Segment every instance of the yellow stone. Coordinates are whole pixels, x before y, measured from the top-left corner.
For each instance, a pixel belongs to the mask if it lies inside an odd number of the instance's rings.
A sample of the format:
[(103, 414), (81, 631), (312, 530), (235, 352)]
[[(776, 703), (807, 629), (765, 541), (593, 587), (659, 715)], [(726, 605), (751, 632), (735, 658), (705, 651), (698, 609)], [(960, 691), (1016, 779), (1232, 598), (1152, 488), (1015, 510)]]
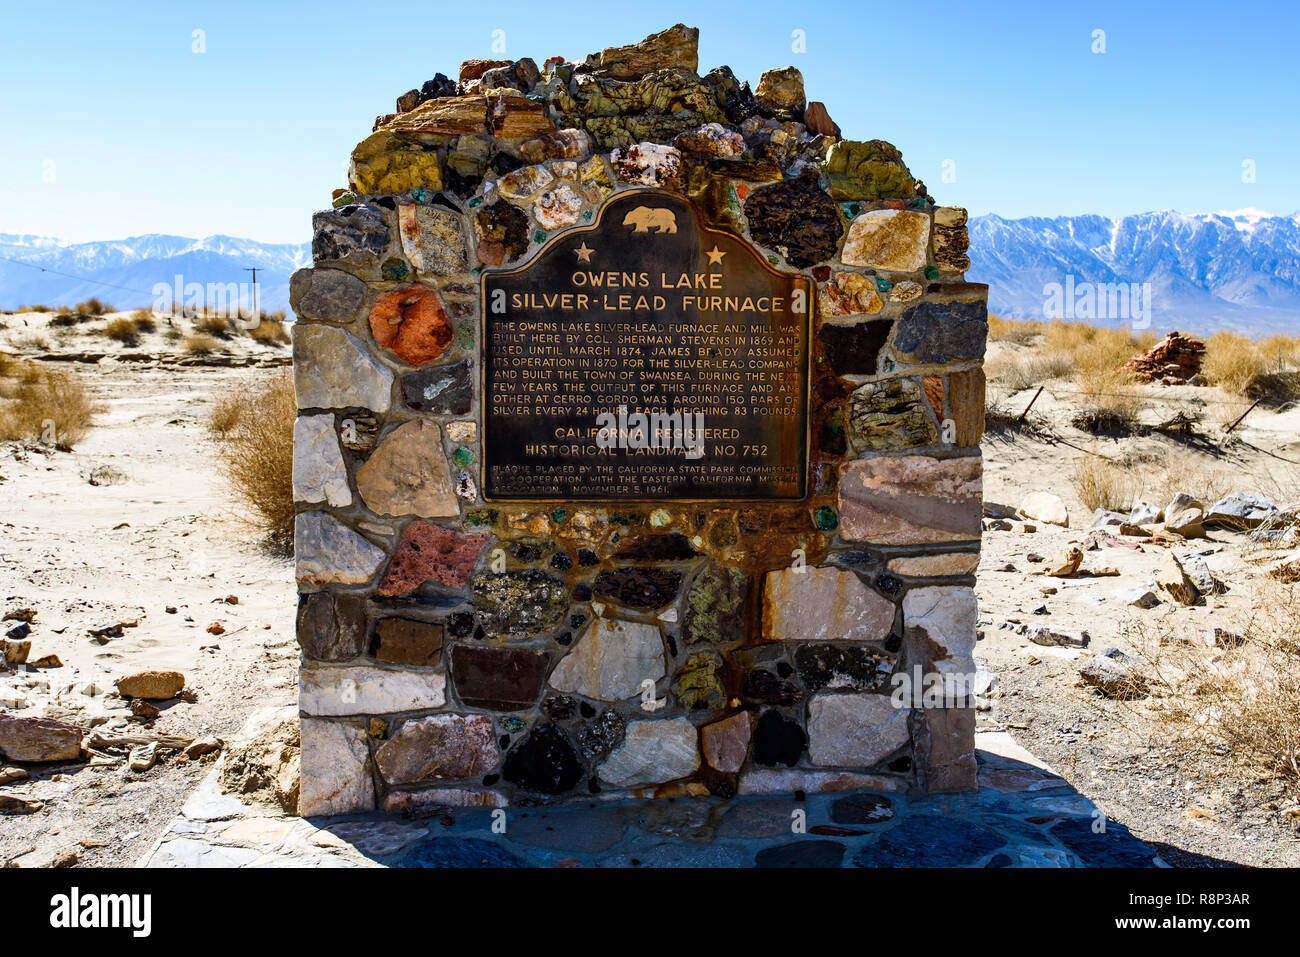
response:
[(443, 183), (437, 154), (403, 142), (389, 130), (380, 130), (361, 142), (353, 151), (349, 177), (353, 189), (359, 193), (369, 195), (406, 192), (418, 188), (437, 190), (442, 188)]

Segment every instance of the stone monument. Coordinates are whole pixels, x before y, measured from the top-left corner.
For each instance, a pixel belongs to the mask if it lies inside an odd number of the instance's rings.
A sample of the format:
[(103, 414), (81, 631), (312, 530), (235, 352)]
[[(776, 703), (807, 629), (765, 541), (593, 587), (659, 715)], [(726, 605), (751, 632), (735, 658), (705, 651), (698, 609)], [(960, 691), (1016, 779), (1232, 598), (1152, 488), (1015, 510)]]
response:
[(294, 274), (295, 477), (303, 815), (549, 801), (868, 789), (940, 791), (974, 787), (974, 578), (980, 537), (986, 286), (967, 283), (965, 210), (936, 204), (888, 142), (847, 140), (792, 66), (764, 73), (753, 91), (726, 67), (698, 73), (696, 30), (678, 25), (630, 46), (609, 48), (580, 62), (471, 60), (403, 95), (353, 152), (348, 185), (314, 221), (314, 266)]

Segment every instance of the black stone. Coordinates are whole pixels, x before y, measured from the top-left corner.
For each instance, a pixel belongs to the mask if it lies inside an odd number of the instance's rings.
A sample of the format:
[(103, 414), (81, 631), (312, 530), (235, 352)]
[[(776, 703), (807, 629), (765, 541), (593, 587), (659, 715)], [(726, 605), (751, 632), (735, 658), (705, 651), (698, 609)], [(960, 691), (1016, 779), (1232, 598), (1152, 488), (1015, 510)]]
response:
[(757, 111), (757, 104), (748, 82), (740, 82), (729, 66), (721, 66), (712, 70), (702, 78), (703, 82), (713, 88), (715, 98), (732, 124), (738, 125)]
[(941, 362), (978, 359), (984, 357), (988, 333), (987, 306), (984, 302), (921, 302), (904, 312), (894, 339), (894, 347), (899, 353), (911, 356), (916, 362)]
[(791, 705), (803, 700), (803, 692), (796, 684), (780, 679), (771, 672), (764, 669), (754, 669), (747, 674), (743, 690), (744, 697), (768, 704)]
[(572, 559), (568, 555), (563, 552), (557, 551), (550, 560), (550, 566), (555, 569), (563, 571), (571, 568), (573, 563)]
[(783, 764), (792, 768), (799, 760), (806, 742), (804, 731), (796, 721), (783, 717), (779, 711), (769, 710), (763, 713), (756, 725), (753, 741), (753, 756), (756, 763), (767, 766)]
[(421, 103), (428, 99), (453, 97), (459, 95), (458, 83), (439, 72), (430, 80), (425, 82), (420, 89)]
[(389, 240), (389, 230), (379, 209), (372, 206), (353, 204), (336, 209), (319, 212), (313, 215), (314, 236), (312, 249), (315, 262), (341, 261), (359, 265), (370, 264), (386, 251)]
[(473, 391), (472, 360), (466, 360), (446, 365), (424, 367), (402, 376), (401, 380), (404, 402), (413, 410), (434, 414), (465, 415), (471, 411)]
[(804, 840), (778, 846), (765, 848), (755, 855), (755, 865), (759, 868), (836, 868), (841, 867), (846, 846), (838, 842), (823, 840)]
[(690, 544), (686, 536), (680, 533), (671, 533), (660, 535), (648, 536), (624, 543), (615, 554), (616, 558), (638, 561), (675, 561), (693, 558), (699, 554)]
[(835, 800), (831, 807), (831, 821), (840, 824), (857, 825), (878, 823), (893, 818), (894, 814), (892, 801), (884, 796), (867, 793), (859, 793)]
[(902, 587), (902, 583), (900, 579), (890, 574), (884, 574), (877, 578), (875, 583), (879, 590), (888, 596), (893, 597), (899, 593)]
[(682, 578), (681, 572), (650, 567), (628, 567), (603, 571), (598, 574), (594, 586), (595, 593), (631, 608), (644, 609), (655, 609), (664, 607), (674, 599), (680, 589)]
[(479, 621), (486, 630), (495, 635), (523, 636), (547, 631), (560, 624), (568, 608), (568, 594), (563, 582), (536, 568), (508, 572), (482, 572), (471, 581), (471, 588)]
[(578, 703), (571, 695), (557, 695), (546, 698), (543, 702), (542, 708), (548, 716), (555, 720), (564, 720), (572, 717), (576, 710)]
[(367, 620), (364, 599), (358, 596), (333, 595), (327, 591), (300, 595), (297, 620), (297, 640), (303, 652), (308, 658), (327, 661), (338, 661), (353, 658), (362, 653), (367, 626)]
[(616, 712), (608, 709), (600, 713), (599, 718), (578, 730), (578, 745), (584, 756), (591, 760), (603, 758), (623, 742), (627, 722)]
[(593, 706), (587, 702), (580, 702), (579, 710), (582, 717), (587, 718), (595, 717), (596, 712)]
[(581, 626), (586, 620), (586, 615), (581, 613), (571, 614), (569, 621), (570, 627), (575, 629)]
[(514, 556), (518, 561), (528, 563), (534, 562), (541, 558), (542, 550), (539, 545), (532, 543), (521, 543), (516, 544), (514, 548)]
[(598, 555), (590, 549), (583, 548), (578, 550), (577, 557), (580, 566), (588, 567), (599, 564), (600, 559)]
[(472, 614), (467, 612), (458, 612), (446, 617), (445, 626), (448, 634), (453, 637), (468, 637), (474, 630), (474, 618)]
[(574, 588), (572, 594), (575, 601), (583, 602), (588, 601), (593, 597), (593, 593), (591, 587), (584, 583), (579, 583)]
[(535, 727), (524, 740), (506, 754), (502, 773), (506, 780), (525, 790), (554, 795), (569, 791), (583, 777), (584, 771), (572, 746), (562, 731), (556, 725), (544, 724)]
[(573, 638), (572, 632), (567, 631), (556, 635), (555, 640), (557, 643), (563, 646), (571, 645)]
[(819, 186), (815, 176), (806, 176), (753, 190), (745, 202), (745, 210), (754, 242), (772, 249), (784, 249), (787, 261), (800, 269), (834, 258), (844, 229), (837, 206)]
[(818, 332), (828, 362), (836, 375), (874, 375), (878, 373), (878, 356), (888, 338), (894, 322), (888, 319), (876, 319), (845, 325), (824, 324)]
[(990, 829), (959, 817), (930, 815), (907, 815), (896, 825), (883, 832), (875, 842), (864, 847), (852, 860), (855, 865), (861, 867), (953, 867), (972, 866), (1007, 843), (1003, 837)]

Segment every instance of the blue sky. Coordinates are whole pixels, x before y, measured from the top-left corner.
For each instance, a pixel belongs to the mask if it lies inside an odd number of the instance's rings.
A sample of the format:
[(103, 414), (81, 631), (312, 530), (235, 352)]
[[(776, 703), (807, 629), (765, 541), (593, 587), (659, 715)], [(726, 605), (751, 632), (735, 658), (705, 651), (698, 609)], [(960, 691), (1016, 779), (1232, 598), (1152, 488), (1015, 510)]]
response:
[[(585, 3), (297, 2), (25, 2), (0, 0), (0, 227), (82, 241), (157, 232), (196, 236), (221, 233), (278, 243), (308, 240), (311, 216), (343, 182), (347, 154), (397, 96), (440, 71), (454, 76), (461, 59), (490, 56), (494, 30), (504, 30), (507, 55), (577, 59), (601, 47), (631, 42), (680, 20), (700, 28), (700, 72), (725, 63), (754, 85), (764, 68), (794, 64), (804, 73), (809, 98), (823, 101), (848, 138), (890, 140), (939, 201), (1011, 217), (1092, 213), (1115, 215), (1165, 208), (1196, 212), (1253, 207), (1280, 214), (1300, 211), (1300, 75), (1295, 48), (1300, 4), (1275, 0), (1231, 8), (1212, 2), (802, 2)], [(204, 30), (206, 53), (192, 53), (194, 30)], [(1094, 30), (1105, 30), (1105, 53), (1092, 53)], [(795, 30), (804, 31), (807, 52), (791, 51)], [(1253, 160), (1256, 182), (1242, 182), (1242, 163)]]

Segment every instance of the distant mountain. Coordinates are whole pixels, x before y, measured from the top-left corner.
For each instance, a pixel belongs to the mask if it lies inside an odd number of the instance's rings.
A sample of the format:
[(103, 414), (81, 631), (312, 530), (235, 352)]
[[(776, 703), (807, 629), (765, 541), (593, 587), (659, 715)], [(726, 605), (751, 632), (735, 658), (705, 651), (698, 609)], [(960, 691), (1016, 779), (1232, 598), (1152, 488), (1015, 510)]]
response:
[[(1253, 209), (1239, 212), (1185, 215), (1170, 211), (1136, 214), (1116, 220), (1098, 216), (1008, 219), (989, 214), (970, 221), (971, 280), (990, 284), (990, 309), (1009, 318), (1042, 319), (1048, 311), (1095, 324), (1120, 325), (1148, 315), (1153, 331), (1183, 330), (1202, 333), (1224, 328), (1252, 335), (1300, 334), (1300, 214), (1276, 217)], [(260, 304), (269, 311), (287, 309), (289, 274), (311, 261), (310, 245), (270, 244), (218, 235), (199, 240), (164, 235), (149, 235), (114, 241), (72, 244), (44, 237), (0, 233), (0, 309), (29, 304), (71, 304), (95, 295), (123, 309), (151, 305), (155, 283), (173, 284), (178, 273), (186, 283), (244, 283), (251, 277), (245, 268), (258, 266)], [(1148, 314), (1143, 284), (1149, 284), (1150, 309)]]
[(1127, 324), (1115, 309), (1088, 310), (1086, 300), (1091, 291), (1095, 301), (1113, 303), (1120, 283), (1130, 295), (1134, 285), (1150, 284), (1150, 329), (1160, 332), (1176, 329), (1203, 333), (1225, 329), (1255, 336), (1280, 333), (1300, 334), (1300, 213), (1279, 217), (1248, 209), (1235, 212), (1185, 215), (1170, 211), (1137, 214), (1114, 220), (1099, 216), (1005, 219), (993, 214), (975, 218), (969, 223), (971, 268), (967, 278), (990, 284), (989, 309), (1008, 318), (1051, 319), (1067, 301), (1084, 307), (1071, 317), (1103, 325)]
[(166, 235), (148, 235), (119, 240), (74, 244), (44, 237), (0, 233), (0, 308), (11, 309), (30, 304), (71, 305), (95, 295), (121, 309), (151, 306), (155, 300), (154, 285), (161, 283), (174, 288), (180, 275), (184, 297), (186, 284), (197, 283), (207, 292), (208, 286), (251, 282), (247, 267), (258, 267), (259, 306), (269, 312), (288, 308), (288, 280), (291, 273), (311, 261), (310, 245), (272, 244), (224, 236), (195, 239)]

